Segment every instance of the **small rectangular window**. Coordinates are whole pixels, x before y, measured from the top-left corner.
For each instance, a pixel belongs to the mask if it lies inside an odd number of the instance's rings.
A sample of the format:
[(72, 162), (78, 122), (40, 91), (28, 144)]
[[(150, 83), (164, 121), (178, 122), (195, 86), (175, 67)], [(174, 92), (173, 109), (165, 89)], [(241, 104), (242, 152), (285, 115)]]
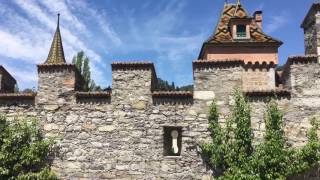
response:
[(239, 38), (243, 38), (247, 37), (246, 32), (246, 25), (237, 25), (237, 37)]
[(163, 138), (164, 142), (164, 155), (167, 156), (180, 156), (181, 151), (182, 137), (182, 128), (180, 127), (164, 127), (164, 134)]

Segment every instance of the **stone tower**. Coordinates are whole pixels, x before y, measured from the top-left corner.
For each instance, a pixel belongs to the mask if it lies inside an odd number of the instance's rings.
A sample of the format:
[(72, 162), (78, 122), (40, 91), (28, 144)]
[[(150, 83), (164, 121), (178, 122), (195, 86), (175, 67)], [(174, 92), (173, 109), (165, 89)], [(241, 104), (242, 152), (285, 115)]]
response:
[(262, 11), (257, 11), (251, 16), (246, 10), (239, 0), (236, 4), (230, 3), (225, 3), (224, 7), (214, 33), (203, 43), (198, 59), (193, 62), (194, 74), (194, 92), (195, 98), (203, 98), (208, 96), (215, 97), (220, 104), (227, 106), (230, 100), (230, 94), (235, 87), (241, 89), (245, 92), (267, 92), (276, 91), (275, 68), (278, 63), (278, 49), (282, 44), (282, 42), (264, 33), (262, 23), (263, 19), (262, 15)]
[(305, 53), (307, 55), (315, 55), (319, 56), (320, 52), (320, 4), (318, 3), (314, 3), (303, 21), (302, 25), (301, 23), (301, 28), (303, 28), (304, 32)]
[(71, 95), (75, 90), (80, 89), (81, 85), (82, 79), (74, 64), (67, 64), (65, 59), (64, 54), (61, 36), (59, 24), (59, 13), (56, 31), (53, 39), (49, 54), (46, 61), (42, 64), (38, 64), (38, 78), (39, 76), (38, 84), (38, 88), (37, 103), (41, 105), (42, 104), (64, 104), (70, 102), (72, 97)]

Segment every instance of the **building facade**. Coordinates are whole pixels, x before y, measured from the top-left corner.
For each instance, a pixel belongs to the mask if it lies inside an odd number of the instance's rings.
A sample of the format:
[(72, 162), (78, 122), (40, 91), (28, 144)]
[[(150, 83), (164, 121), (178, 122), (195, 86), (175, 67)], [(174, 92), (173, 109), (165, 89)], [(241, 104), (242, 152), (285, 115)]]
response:
[[(153, 90), (158, 81), (153, 63), (144, 61), (126, 62), (112, 62), (112, 92), (81, 92), (83, 80), (75, 65), (66, 63), (63, 50), (62, 40), (58, 24), (47, 60), (37, 66), (39, 79), (37, 93), (13, 93), (15, 81), (10, 74), (0, 67), (0, 113), (6, 114), (9, 119), (16, 117), (34, 117), (38, 119), (45, 136), (56, 138), (59, 153), (52, 160), (52, 168), (61, 179), (210, 179), (212, 173), (198, 145), (210, 140), (208, 129), (208, 108), (214, 99), (217, 103), (221, 112), (221, 122), (225, 121), (232, 103), (232, 93), (235, 88), (240, 88), (250, 101), (252, 109), (252, 126), (257, 143), (262, 138), (265, 130), (264, 115), (267, 101), (274, 97), (285, 114), (285, 130), (289, 143), (298, 148), (307, 142), (306, 132), (310, 127), (309, 118), (320, 115), (320, 65), (318, 60), (320, 44), (318, 42), (320, 21), (319, 20), (320, 4), (313, 4), (302, 25), (305, 35), (305, 55), (289, 57), (284, 67), (278, 67), (278, 49), (283, 42), (264, 34), (262, 24), (262, 11), (257, 11), (251, 17), (240, 3), (234, 4), (225, 3), (220, 20), (214, 33), (202, 46), (198, 59), (193, 62), (194, 92), (175, 91), (167, 92)], [(311, 172), (303, 178), (310, 179), (320, 177), (316, 172)]]

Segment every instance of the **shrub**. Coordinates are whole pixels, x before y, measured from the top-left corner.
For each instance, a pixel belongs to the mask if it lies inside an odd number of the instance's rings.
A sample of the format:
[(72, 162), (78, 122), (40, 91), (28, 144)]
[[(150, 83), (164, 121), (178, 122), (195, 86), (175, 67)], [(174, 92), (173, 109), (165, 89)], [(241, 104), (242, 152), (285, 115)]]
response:
[(312, 118), (311, 123), (312, 127), (308, 133), (308, 143), (300, 149), (295, 149), (288, 146), (287, 145), (283, 129), (283, 114), (279, 109), (277, 103), (273, 100), (268, 103), (267, 110), (265, 115), (266, 131), (263, 141), (253, 151), (251, 122), (250, 111), (250, 107), (240, 91), (235, 91), (234, 95), (235, 103), (230, 116), (226, 122), (226, 127), (222, 128), (218, 121), (219, 115), (217, 106), (214, 101), (210, 107), (209, 118), (209, 130), (211, 133), (212, 142), (201, 145), (203, 151), (211, 158), (209, 163), (214, 171), (214, 175), (221, 180), (228, 180), (232, 179), (237, 180), (262, 180), (285, 179), (290, 176), (303, 172), (319, 164), (320, 156), (320, 142), (317, 133), (319, 129), (319, 120), (316, 118)]
[(14, 121), (9, 123), (5, 116), (0, 116), (0, 179), (22, 179), (26, 180), (31, 179), (36, 179), (40, 180), (45, 179), (50, 180), (57, 179), (55, 175), (49, 170), (48, 162), (48, 158), (52, 151), (53, 141), (43, 139), (40, 131), (37, 127), (37, 124), (35, 120), (21, 119), (14, 119)]

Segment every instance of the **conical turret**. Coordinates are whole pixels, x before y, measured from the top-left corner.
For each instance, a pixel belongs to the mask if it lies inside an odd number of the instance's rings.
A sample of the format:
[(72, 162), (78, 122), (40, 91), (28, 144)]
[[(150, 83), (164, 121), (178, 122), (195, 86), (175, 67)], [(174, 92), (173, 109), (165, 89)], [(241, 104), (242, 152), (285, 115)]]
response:
[(55, 33), (54, 36), (51, 46), (49, 54), (46, 61), (45, 60), (45, 64), (61, 64), (66, 63), (64, 55), (64, 51), (63, 48), (61, 35), (59, 26), (59, 22), (60, 14), (58, 14), (57, 28)]

